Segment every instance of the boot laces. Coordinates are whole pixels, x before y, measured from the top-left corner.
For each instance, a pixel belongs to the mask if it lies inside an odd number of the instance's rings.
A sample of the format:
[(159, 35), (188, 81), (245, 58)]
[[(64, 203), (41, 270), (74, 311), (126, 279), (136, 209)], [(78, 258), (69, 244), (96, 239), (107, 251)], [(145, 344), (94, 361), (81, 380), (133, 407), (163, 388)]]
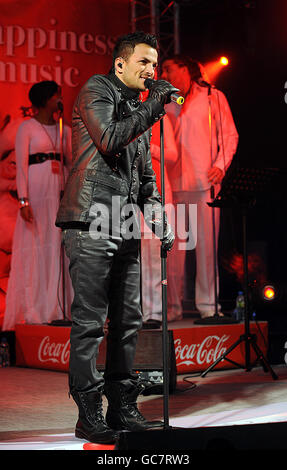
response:
[(137, 406), (137, 403), (128, 403), (127, 406), (127, 408), (130, 413), (135, 419), (143, 422), (146, 421), (146, 420), (139, 410)]
[(103, 415), (103, 406), (102, 402), (97, 403), (93, 403), (93, 406), (89, 406), (85, 399), (84, 395), (81, 395), (81, 401), (83, 406), (85, 410), (85, 413), (87, 417), (91, 424), (94, 424), (95, 422), (99, 423), (100, 422), (104, 424), (105, 424), (105, 419)]

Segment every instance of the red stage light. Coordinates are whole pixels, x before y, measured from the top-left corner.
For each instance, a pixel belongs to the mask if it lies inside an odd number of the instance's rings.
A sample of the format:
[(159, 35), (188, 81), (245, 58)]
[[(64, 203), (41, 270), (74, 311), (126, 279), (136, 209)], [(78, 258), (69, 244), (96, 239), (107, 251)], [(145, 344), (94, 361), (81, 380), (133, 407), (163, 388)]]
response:
[(268, 286), (264, 286), (263, 291), (263, 296), (265, 300), (270, 301), (274, 299), (276, 295), (276, 292), (274, 287), (269, 285)]
[(203, 77), (206, 82), (213, 83), (216, 79), (217, 77), (223, 69), (225, 67), (229, 64), (229, 59), (225, 56), (221, 56), (221, 57), (209, 62), (204, 64), (204, 73)]
[(229, 61), (227, 57), (222, 56), (220, 59), (220, 64), (224, 66), (228, 65)]

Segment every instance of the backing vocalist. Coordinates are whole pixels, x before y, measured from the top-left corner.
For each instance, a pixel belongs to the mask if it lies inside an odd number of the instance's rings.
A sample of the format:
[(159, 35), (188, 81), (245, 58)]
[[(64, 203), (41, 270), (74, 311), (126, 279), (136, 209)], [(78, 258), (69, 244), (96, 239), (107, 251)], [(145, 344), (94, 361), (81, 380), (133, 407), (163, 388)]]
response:
[[(189, 214), (188, 208), (190, 204), (197, 204), (197, 233), (193, 236), (197, 237), (196, 249), (196, 271), (195, 304), (202, 318), (214, 316), (216, 304), (215, 293), (215, 284), (218, 280), (213, 278), (212, 267), (214, 263), (214, 250), (212, 210), (207, 204), (210, 200), (210, 192), (211, 186), (217, 191), (224, 175), (236, 151), (238, 140), (238, 135), (229, 105), (224, 94), (210, 85), (203, 75), (201, 65), (188, 57), (181, 55), (176, 55), (163, 62), (162, 68), (163, 72), (161, 78), (170, 82), (179, 89), (186, 100), (181, 108), (171, 103), (166, 106), (166, 111), (173, 124), (179, 152), (179, 159), (173, 169), (171, 182), (175, 204), (185, 204), (185, 214)], [(178, 308), (182, 310), (185, 251), (179, 248), (179, 242), (176, 240), (175, 247), (169, 258), (169, 264), (174, 274), (174, 283), (177, 287)], [(182, 228), (177, 228), (176, 233), (183, 233), (187, 226), (192, 231), (191, 221), (176, 219)], [(219, 210), (215, 209), (216, 213), (215, 217), (216, 247), (219, 228)], [(218, 310), (220, 314), (220, 304)]]

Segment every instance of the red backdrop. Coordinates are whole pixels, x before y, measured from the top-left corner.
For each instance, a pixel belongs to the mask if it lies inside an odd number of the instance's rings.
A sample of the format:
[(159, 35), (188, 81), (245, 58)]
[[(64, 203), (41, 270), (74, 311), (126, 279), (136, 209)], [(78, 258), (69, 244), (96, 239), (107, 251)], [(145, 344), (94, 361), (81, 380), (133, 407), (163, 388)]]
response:
[(29, 102), (27, 96), (28, 91), (32, 84), (41, 80), (54, 80), (63, 86), (63, 90), (66, 120), (70, 120), (72, 104), (81, 85), (94, 73), (107, 73), (111, 64), (111, 53), (117, 36), (129, 32), (129, 0), (85, 0), (81, 2), (74, 0), (0, 0), (0, 15), (1, 19), (0, 32), (0, 66), (1, 102), (0, 109), (1, 117), (8, 112), (13, 115), (21, 105), (28, 106)]
[(54, 80), (62, 86), (64, 105), (64, 118), (67, 123), (71, 125), (71, 113), (74, 100), (83, 83), (94, 73), (107, 73), (111, 67), (112, 49), (118, 36), (130, 32), (129, 7), (129, 0), (66, 0), (0, 0), (0, 84), (1, 90), (0, 113), (0, 329), (2, 324), (5, 306), (5, 298), (10, 267), (13, 233), (18, 208), (15, 190), (15, 152), (10, 152), (9, 157), (4, 158), (8, 151), (12, 151), (18, 125), (24, 119), (20, 107), (29, 107), (28, 92), (33, 83), (43, 80)]

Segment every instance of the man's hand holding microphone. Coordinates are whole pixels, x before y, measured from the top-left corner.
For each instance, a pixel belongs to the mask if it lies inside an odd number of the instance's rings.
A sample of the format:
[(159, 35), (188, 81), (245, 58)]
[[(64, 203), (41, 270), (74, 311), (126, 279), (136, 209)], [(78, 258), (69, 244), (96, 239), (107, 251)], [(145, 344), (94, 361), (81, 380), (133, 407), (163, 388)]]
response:
[(144, 83), (145, 87), (149, 90), (149, 98), (155, 99), (163, 105), (167, 104), (173, 101), (180, 105), (184, 103), (184, 98), (177, 94), (179, 90), (172, 85), (168, 82), (164, 80), (154, 80), (147, 78)]

